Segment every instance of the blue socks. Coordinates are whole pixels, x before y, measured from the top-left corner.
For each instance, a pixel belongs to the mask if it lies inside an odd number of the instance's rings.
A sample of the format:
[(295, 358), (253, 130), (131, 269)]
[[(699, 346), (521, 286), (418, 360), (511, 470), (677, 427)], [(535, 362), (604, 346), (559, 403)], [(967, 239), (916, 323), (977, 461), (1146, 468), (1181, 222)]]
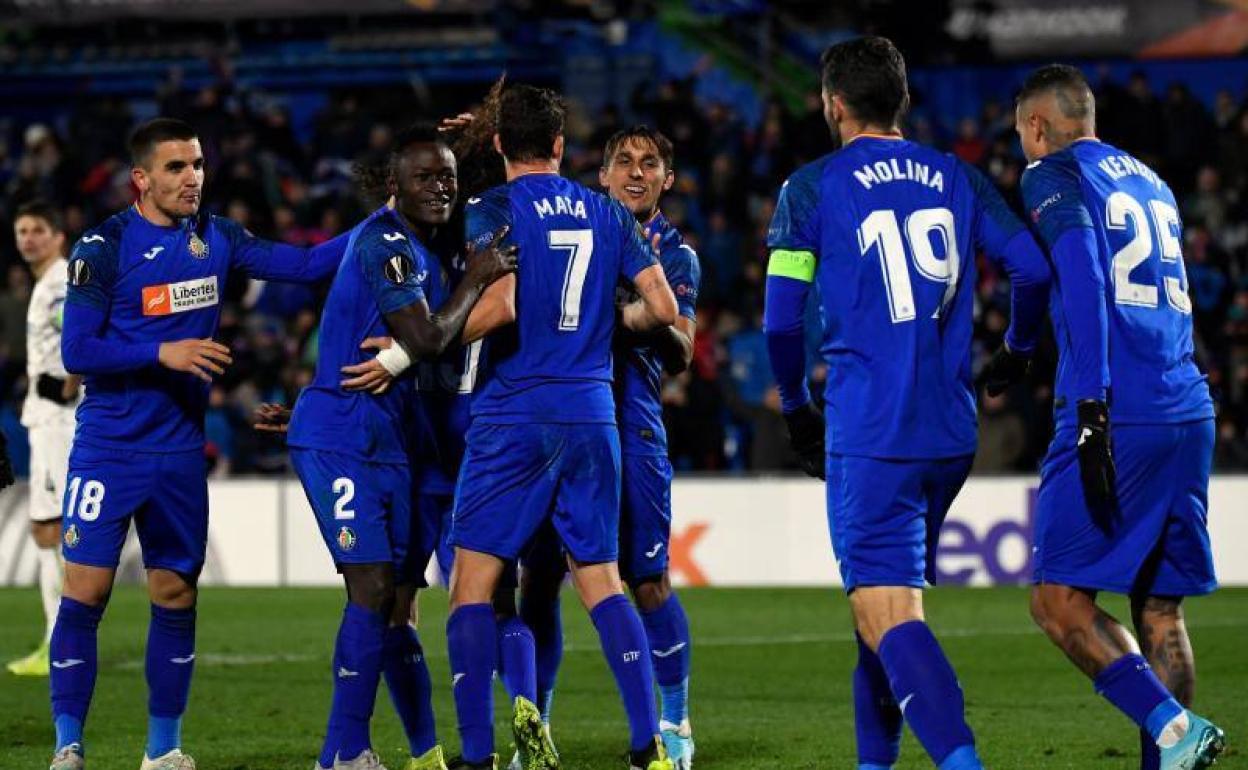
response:
[(497, 625), (492, 606), (487, 603), (460, 605), (451, 613), (447, 625), (448, 648), (452, 678), (452, 688), (456, 707), (463, 759), (470, 763), (483, 761), (494, 752), (493, 717), (493, 692), (492, 677), (498, 666), (499, 641)]
[(533, 633), (518, 616), (510, 616), (498, 626), (499, 664), (500, 669), (499, 674), (512, 702), (517, 697), (523, 697), (536, 705), (537, 699), (537, 692), (535, 662), (535, 641)]
[(408, 624), (385, 629), (383, 640), (383, 673), (392, 702), (403, 726), (413, 757), (419, 757), (437, 745), (435, 721), (431, 698), (432, 690), (430, 674), (416, 630)]
[(691, 642), (687, 616), (676, 594), (672, 592), (666, 601), (655, 611), (639, 613), (647, 636), (657, 683), (660, 690), (663, 721), (678, 725), (688, 716), (688, 680), (690, 672)]
[(1095, 690), (1147, 732), (1155, 741), (1169, 722), (1184, 712), (1184, 708), (1173, 697), (1152, 671), (1146, 660), (1138, 654), (1127, 654), (1111, 664), (1094, 678)]
[(158, 758), (181, 745), (181, 718), (186, 709), (194, 664), (196, 608), (173, 609), (152, 605), (146, 652), (146, 677), (149, 689), (149, 721), (146, 753), (149, 758)]
[(899, 758), (903, 719), (889, 684), (888, 677), (878, 656), (856, 634), (858, 649), (858, 662), (853, 674), (853, 692), (858, 763), (859, 770), (874, 770), (891, 768)]
[(530, 599), (521, 594), (519, 610), (520, 616), (533, 635), (536, 668), (535, 677), (537, 698), (535, 702), (541, 712), (543, 721), (549, 722), (554, 689), (563, 653), (563, 633), (560, 602), (557, 596), (552, 599)]
[(923, 747), (941, 770), (977, 770), (983, 767), (975, 755), (973, 734), (965, 721), (963, 693), (954, 672), (935, 637), (924, 622), (915, 620), (900, 624), (885, 633), (879, 644), (878, 653), (900, 711)]
[(97, 631), (105, 607), (87, 605), (64, 596), (60, 603), (50, 646), (51, 671), (50, 684), (52, 710), (56, 732), (56, 750), (75, 742), (82, 745), (82, 730), (90, 704), (97, 675)]
[(653, 670), (647, 652), (648, 648), (645, 630), (633, 606), (623, 594), (616, 594), (598, 603), (590, 612), (591, 619), (597, 629), (602, 649), (616, 680), (627, 714), (630, 730), (630, 750), (641, 751), (651, 745), (659, 729), (652, 683)]
[(334, 689), (326, 740), (319, 760), (323, 766), (332, 766), (335, 754), (343, 760), (351, 760), (371, 746), (370, 723), (382, 671), (385, 621), (382, 615), (355, 604), (347, 603), (336, 640), (333, 662)]

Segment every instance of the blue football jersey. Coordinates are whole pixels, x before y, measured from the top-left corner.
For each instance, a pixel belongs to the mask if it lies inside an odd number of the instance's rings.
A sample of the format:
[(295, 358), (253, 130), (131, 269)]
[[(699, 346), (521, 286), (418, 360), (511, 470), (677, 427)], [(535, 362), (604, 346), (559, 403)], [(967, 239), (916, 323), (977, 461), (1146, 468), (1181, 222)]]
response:
[[(340, 239), (311, 251), (259, 240), (231, 220), (204, 214), (167, 227), (150, 223), (132, 206), (85, 233), (76, 243), (70, 256), (63, 353), (80, 340), (103, 343), (111, 354), (109, 362), (99, 361), (85, 371), (85, 397), (78, 409), (75, 442), (96, 448), (153, 452), (178, 452), (202, 448), (209, 386), (191, 374), (169, 370), (158, 364), (160, 343), (213, 336), (217, 331), (225, 282), (231, 269), (238, 268), (257, 278), (284, 281), (314, 281), (328, 276), (341, 258)], [(85, 328), (88, 319), (99, 319), (99, 328)]]
[[(828, 367), (825, 410), (829, 453), (903, 459), (942, 458), (974, 453), (976, 445), (976, 416), (971, 367), (971, 344), (977, 248), (995, 258), (1008, 257), (1006, 244), (1025, 227), (982, 174), (954, 157), (903, 139), (861, 136), (839, 150), (799, 169), (783, 185), (768, 235), (774, 275), (778, 255), (792, 254), (796, 260), (815, 260), (812, 270), (819, 294), (824, 327), (820, 352)], [(1036, 254), (1040, 274), (1044, 273), (1043, 259)]]
[[(649, 345), (634, 346), (625, 342), (616, 344), (614, 389), (622, 452), (629, 454), (667, 454), (667, 441), (660, 398), (663, 368), (659, 354)], [(695, 308), (700, 279), (700, 266), (696, 252), (685, 241), (660, 211), (645, 226), (651, 236), (659, 234), (659, 259), (677, 302), (678, 312), (687, 318), (696, 319)], [(631, 282), (626, 285), (625, 296), (630, 301), (637, 296)], [(622, 335), (619, 339), (628, 340), (630, 335)]]
[(466, 233), (472, 243), (487, 243), (498, 227), (511, 225), (506, 242), (519, 245), (519, 265), (516, 281), (516, 322), (488, 337), (472, 409), (473, 418), (495, 423), (614, 423), (611, 341), (615, 326), (615, 291), (618, 280), (631, 280), (656, 261), (633, 215), (616, 201), (556, 174), (527, 174), (469, 200), (466, 209)]
[(1056, 418), (1059, 425), (1075, 423), (1075, 401), (1087, 398), (1107, 398), (1113, 423), (1173, 423), (1213, 417), (1213, 406), (1205, 378), (1194, 362), (1192, 308), (1182, 254), (1182, 227), (1175, 198), (1167, 184), (1143, 162), (1108, 144), (1095, 140), (1081, 140), (1030, 165), (1022, 178), (1023, 199), (1044, 241), (1052, 250), (1066, 232), (1079, 228), (1092, 228), (1095, 265), (1083, 266), (1102, 282), (1108, 341), (1107, 365), (1088, 372), (1071, 353), (1071, 325), (1087, 322), (1087, 316), (1070, 317), (1061, 303), (1061, 272), (1054, 283), (1051, 315), (1060, 354), (1055, 391)]
[(289, 446), (342, 453), (377, 462), (407, 462), (409, 445), (406, 423), (413, 393), (412, 377), (400, 377), (381, 396), (343, 390), (341, 368), (371, 358), (375, 353), (360, 349), (361, 342), (369, 336), (391, 336), (383, 315), (427, 299), (420, 285), (427, 280), (432, 259), (395, 211), (384, 207), (353, 228), (344, 257), (324, 305), (318, 336), (319, 353), (314, 379), (301, 393), (292, 415), (288, 438)]
[[(452, 495), (464, 451), (464, 438), (470, 423), (471, 399), (479, 366), (483, 340), (465, 346), (453, 343), (437, 360), (419, 360), (414, 363), (416, 393), (410, 422), (413, 480), (419, 493), (433, 495)], [(422, 287), (431, 308), (437, 309), (445, 302), (463, 277), (464, 265), (462, 258), (457, 256), (440, 264), (432, 263), (427, 278)]]

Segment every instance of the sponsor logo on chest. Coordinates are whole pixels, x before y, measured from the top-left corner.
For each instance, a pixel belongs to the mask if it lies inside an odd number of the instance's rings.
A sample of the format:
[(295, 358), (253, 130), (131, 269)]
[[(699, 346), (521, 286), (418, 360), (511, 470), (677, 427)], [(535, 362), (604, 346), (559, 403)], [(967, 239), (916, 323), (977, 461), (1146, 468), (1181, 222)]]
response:
[(219, 300), (217, 276), (213, 275), (205, 277), (173, 283), (144, 287), (142, 291), (143, 316), (163, 316), (217, 305)]

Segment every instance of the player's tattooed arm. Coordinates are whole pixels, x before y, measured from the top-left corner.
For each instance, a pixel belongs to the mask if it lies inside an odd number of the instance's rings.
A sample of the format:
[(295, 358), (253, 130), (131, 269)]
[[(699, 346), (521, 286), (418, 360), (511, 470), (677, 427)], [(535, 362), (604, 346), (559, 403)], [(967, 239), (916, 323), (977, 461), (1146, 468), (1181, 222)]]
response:
[(661, 265), (655, 264), (640, 271), (632, 280), (641, 299), (624, 305), (621, 309), (620, 321), (624, 328), (637, 332), (643, 332), (675, 323), (678, 313), (676, 301)]
[(495, 232), (488, 245), (479, 248), (475, 243), (469, 247), (466, 272), (462, 281), (445, 303), (432, 313), (425, 302), (419, 302), (386, 314), (385, 319), (388, 326), (410, 355), (417, 358), (438, 356), (454, 341), (461, 338), (471, 313), (491, 285), (516, 271), (518, 246), (501, 244), (510, 227), (504, 226)]

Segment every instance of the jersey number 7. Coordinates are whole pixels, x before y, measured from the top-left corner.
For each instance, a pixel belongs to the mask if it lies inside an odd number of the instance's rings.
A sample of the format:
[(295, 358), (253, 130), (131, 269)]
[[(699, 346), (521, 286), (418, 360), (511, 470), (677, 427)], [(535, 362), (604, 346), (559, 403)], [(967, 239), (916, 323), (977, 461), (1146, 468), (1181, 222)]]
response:
[(561, 312), (558, 327), (559, 331), (576, 331), (579, 327), (583, 289), (594, 247), (593, 231), (589, 229), (557, 230), (548, 232), (548, 245), (553, 250), (568, 251), (568, 260), (561, 292)]

